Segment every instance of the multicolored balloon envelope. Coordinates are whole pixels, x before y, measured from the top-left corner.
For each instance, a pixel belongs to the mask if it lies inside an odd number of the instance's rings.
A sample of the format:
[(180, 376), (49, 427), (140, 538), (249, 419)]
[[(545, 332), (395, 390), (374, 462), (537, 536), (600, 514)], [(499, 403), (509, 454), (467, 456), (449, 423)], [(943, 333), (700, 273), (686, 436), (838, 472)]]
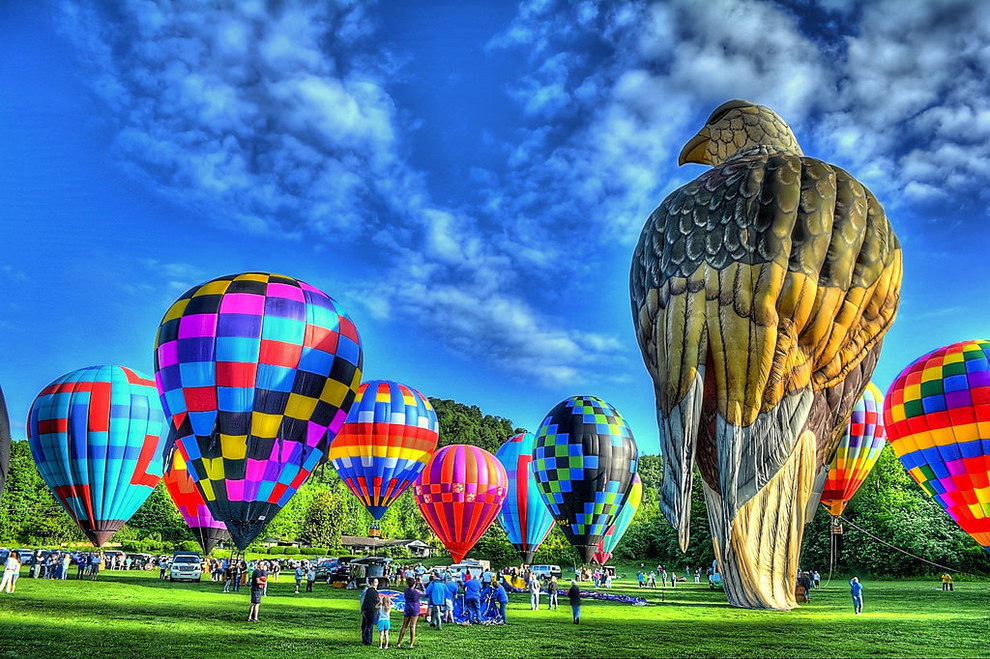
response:
[(182, 449), (173, 451), (171, 460), (164, 472), (163, 480), (170, 495), (190, 529), (203, 549), (205, 554), (209, 554), (218, 543), (230, 538), (225, 525), (212, 516), (200, 492), (186, 467), (186, 460), (182, 453)]
[(834, 516), (841, 515), (846, 505), (852, 498), (876, 463), (883, 447), (886, 436), (882, 415), (883, 396), (879, 389), (871, 382), (854, 406), (845, 433), (841, 439), (834, 457), (830, 465), (820, 502)]
[(534, 554), (550, 532), (554, 521), (538, 488), (530, 466), (535, 445), (535, 436), (531, 433), (523, 433), (514, 436), (504, 443), (496, 452), (496, 456), (505, 469), (508, 481), (508, 489), (506, 498), (497, 519), (525, 564), (532, 563)]
[(575, 396), (562, 401), (551, 410), (538, 428), (532, 466), (538, 487), (555, 520), (586, 563), (591, 561), (599, 542), (612, 524), (629, 495), (638, 464), (638, 449), (631, 430), (617, 410), (603, 400), (590, 396)]
[(604, 566), (611, 557), (625, 533), (639, 508), (642, 498), (643, 489), (641, 480), (638, 473), (634, 478), (629, 497), (620, 510), (615, 521), (609, 528), (605, 535), (599, 542), (592, 560), (600, 565)]
[(356, 327), (329, 296), (310, 285), (287, 276), (263, 273), (245, 273), (218, 278), (188, 290), (168, 309), (160, 325), (155, 346), (155, 375), (163, 406), (178, 434), (173, 448), (180, 448), (188, 469), (214, 518), (225, 523), (236, 545), (243, 550), (286, 503), (326, 455), (329, 444), (345, 420), (360, 383), (363, 353)]
[(419, 392), (400, 383), (387, 381), (371, 381), (361, 385), (350, 411), (340, 431), (330, 444), (329, 459), (346, 485), (376, 519), (380, 519), (390, 505), (420, 474), (436, 447), (438, 439), (438, 424), (436, 414), (428, 400)]
[(495, 456), (485, 450), (469, 445), (450, 445), (432, 454), (413, 489), (417, 505), (425, 520), (450, 553), (454, 562), (460, 562), (494, 521), (506, 497), (507, 481), (505, 469)]
[(148, 497), (162, 477), (162, 466), (159, 460), (165, 440), (166, 424), (153, 379), (123, 366), (92, 366), (63, 375), (41, 391), (30, 408), (27, 426), (29, 445), (40, 474), (56, 497), (95, 546), (101, 546), (131, 517)]
[(3, 493), (8, 472), (11, 446), (11, 440), (9, 419), (2, 389), (0, 389), (0, 500), (2, 500)]
[(935, 499), (961, 527), (990, 553), (990, 340), (973, 340), (942, 347), (920, 358), (901, 372), (890, 387), (884, 402), (884, 420), (889, 441), (906, 469), (925, 491)]

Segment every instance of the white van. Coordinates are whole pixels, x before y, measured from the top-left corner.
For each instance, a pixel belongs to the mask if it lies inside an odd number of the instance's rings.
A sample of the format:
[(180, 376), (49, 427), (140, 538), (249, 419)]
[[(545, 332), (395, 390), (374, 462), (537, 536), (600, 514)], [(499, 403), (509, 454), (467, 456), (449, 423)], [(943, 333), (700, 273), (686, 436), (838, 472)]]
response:
[(178, 551), (173, 554), (170, 565), (170, 573), (169, 577), (170, 581), (201, 581), (201, 558), (199, 552)]

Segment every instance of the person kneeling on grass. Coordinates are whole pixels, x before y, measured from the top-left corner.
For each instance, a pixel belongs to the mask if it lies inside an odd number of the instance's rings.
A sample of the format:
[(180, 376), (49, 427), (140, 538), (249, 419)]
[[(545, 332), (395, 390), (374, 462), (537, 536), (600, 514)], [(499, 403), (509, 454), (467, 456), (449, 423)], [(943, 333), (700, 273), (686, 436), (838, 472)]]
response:
[(579, 624), (580, 620), (580, 611), (581, 593), (576, 580), (571, 580), (571, 586), (568, 591), (568, 596), (572, 610), (574, 624)]

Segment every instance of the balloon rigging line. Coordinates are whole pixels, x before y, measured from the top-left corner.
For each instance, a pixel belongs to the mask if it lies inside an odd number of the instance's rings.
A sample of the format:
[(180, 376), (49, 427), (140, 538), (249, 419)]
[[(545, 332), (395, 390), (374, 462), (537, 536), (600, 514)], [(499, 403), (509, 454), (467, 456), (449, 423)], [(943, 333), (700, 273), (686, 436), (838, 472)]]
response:
[(969, 576), (976, 576), (974, 574), (939, 564), (916, 555), (909, 552), (885, 541), (842, 516), (838, 516), (839, 519), (848, 524), (855, 529), (865, 534), (884, 545), (911, 557), (942, 569), (953, 572)]

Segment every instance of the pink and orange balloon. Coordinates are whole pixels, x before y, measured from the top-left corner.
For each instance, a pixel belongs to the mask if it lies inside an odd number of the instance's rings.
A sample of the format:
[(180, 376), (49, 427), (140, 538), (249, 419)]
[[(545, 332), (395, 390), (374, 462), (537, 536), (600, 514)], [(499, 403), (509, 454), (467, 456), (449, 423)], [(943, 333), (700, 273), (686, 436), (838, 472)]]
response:
[(492, 524), (501, 508), (507, 494), (507, 477), (505, 469), (496, 457), (487, 451), (471, 445), (450, 445), (435, 452), (428, 461), (413, 490), (417, 505), (426, 522), (448, 550), (454, 562), (460, 562)]

